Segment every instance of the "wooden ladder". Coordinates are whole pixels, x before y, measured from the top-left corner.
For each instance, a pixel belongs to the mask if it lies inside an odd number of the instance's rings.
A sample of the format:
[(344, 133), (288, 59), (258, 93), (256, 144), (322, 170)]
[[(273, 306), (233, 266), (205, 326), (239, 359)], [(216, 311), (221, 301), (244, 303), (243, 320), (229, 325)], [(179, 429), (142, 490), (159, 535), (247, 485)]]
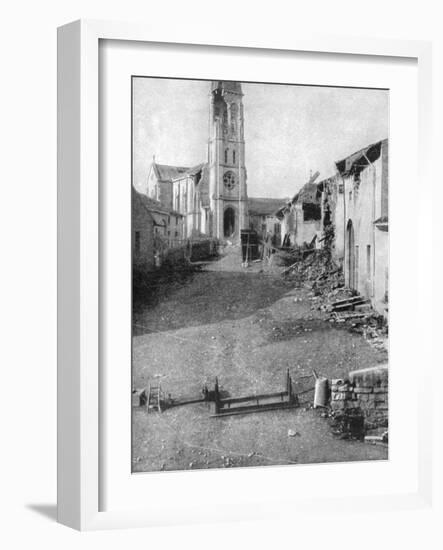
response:
[(147, 402), (147, 411), (156, 410), (161, 413), (161, 385), (155, 386), (149, 385), (148, 397)]

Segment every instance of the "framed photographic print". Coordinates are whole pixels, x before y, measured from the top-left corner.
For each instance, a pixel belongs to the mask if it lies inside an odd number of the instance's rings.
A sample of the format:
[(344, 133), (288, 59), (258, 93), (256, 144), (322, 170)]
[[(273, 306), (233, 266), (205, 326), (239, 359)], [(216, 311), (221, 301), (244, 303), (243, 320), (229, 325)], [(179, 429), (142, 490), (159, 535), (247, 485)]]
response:
[[(242, 40), (229, 43), (223, 38), (190, 42), (184, 30), (170, 37), (138, 25), (84, 21), (59, 28), (59, 321), (58, 452), (59, 522), (81, 529), (89, 529), (282, 516), (333, 506), (338, 509), (426, 505), (429, 498), (428, 446), (426, 391), (414, 376), (418, 347), (403, 345), (412, 335), (423, 344), (429, 337), (418, 319), (426, 281), (423, 272), (402, 269), (404, 212), (412, 212), (408, 248), (418, 239), (422, 211), (413, 192), (418, 174), (421, 181), (427, 178), (429, 47), (427, 43), (298, 37)], [(416, 290), (405, 304), (405, 287)]]

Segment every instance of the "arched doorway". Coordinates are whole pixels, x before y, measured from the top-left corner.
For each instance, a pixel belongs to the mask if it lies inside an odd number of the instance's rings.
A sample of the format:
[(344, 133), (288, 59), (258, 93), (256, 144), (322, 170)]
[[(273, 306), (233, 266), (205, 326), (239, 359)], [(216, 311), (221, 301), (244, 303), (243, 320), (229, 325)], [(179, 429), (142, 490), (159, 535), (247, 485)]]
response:
[(353, 225), (351, 220), (349, 220), (347, 226), (347, 247), (346, 254), (347, 252), (346, 265), (346, 277), (349, 288), (354, 289), (356, 284), (355, 277), (355, 243), (354, 230)]
[(236, 229), (235, 224), (235, 219), (236, 217), (234, 208), (230, 207), (227, 207), (224, 212), (224, 237), (227, 238), (233, 237)]

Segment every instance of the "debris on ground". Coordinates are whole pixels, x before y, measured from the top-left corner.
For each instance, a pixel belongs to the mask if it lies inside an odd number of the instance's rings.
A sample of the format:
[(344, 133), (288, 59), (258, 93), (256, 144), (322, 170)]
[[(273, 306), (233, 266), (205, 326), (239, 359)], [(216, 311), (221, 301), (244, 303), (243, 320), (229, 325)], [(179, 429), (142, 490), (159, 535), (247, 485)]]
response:
[[(162, 300), (153, 307), (151, 302), (133, 319), (141, 327), (134, 337), (134, 388), (148, 387), (155, 373), (164, 373), (169, 377), (160, 379), (173, 397), (201, 397), (202, 386), (209, 383), (222, 369), (224, 385), (239, 395), (267, 391), (283, 364), (290, 367), (293, 374), (294, 391), (300, 398), (300, 406), (297, 410), (239, 417), (235, 420), (223, 419), (219, 422), (210, 418), (205, 403), (184, 407), (168, 407), (164, 414), (147, 414), (139, 407), (133, 407), (133, 457), (143, 456), (142, 460), (133, 464), (133, 471), (156, 471), (164, 464), (167, 471), (188, 469), (191, 462), (193, 471), (202, 468), (226, 468), (220, 455), (232, 451), (237, 454), (229, 461), (233, 467), (291, 463), (311, 463), (381, 459), (386, 459), (388, 451), (384, 445), (356, 444), (333, 436), (328, 426), (327, 409), (312, 410), (314, 391), (313, 368), (330, 380), (344, 376), (355, 366), (368, 367), (378, 362), (377, 354), (362, 339), (350, 334), (339, 325), (325, 323), (323, 313), (309, 311), (309, 305), (317, 306), (323, 303), (323, 295), (310, 302), (305, 301), (310, 290), (294, 291), (292, 283), (280, 277), (280, 272), (261, 278), (229, 271), (217, 272), (208, 270), (188, 278), (179, 289), (171, 283), (161, 291)], [(188, 442), (206, 446), (212, 450), (206, 455), (201, 455), (188, 446)], [(344, 298), (348, 295), (342, 287), (332, 290), (331, 302)], [(235, 314), (225, 309), (226, 303), (234, 302), (240, 307)], [(217, 361), (212, 361), (214, 341), (210, 335), (217, 336)], [(282, 328), (286, 338), (274, 338), (279, 331), (272, 327)], [(285, 437), (289, 428), (301, 435)], [(253, 353), (246, 346), (239, 346), (239, 339), (252, 347)], [(302, 296), (295, 304), (292, 299)]]
[(289, 429), (288, 429), (288, 437), (293, 437), (301, 435), (295, 430)]
[(354, 333), (360, 334), (375, 348), (381, 350), (387, 350), (387, 344), (388, 326), (385, 318), (373, 310), (369, 301), (354, 290), (345, 287), (344, 275), (342, 267), (335, 264), (328, 249), (324, 248), (320, 250), (314, 250), (307, 256), (298, 252), (297, 260), (286, 268), (283, 272), (287, 279), (294, 282), (296, 287), (310, 289), (311, 310), (318, 310), (328, 314), (326, 320), (331, 323), (335, 323), (344, 326)]
[(388, 443), (388, 430), (385, 430), (381, 433), (372, 433), (375, 431), (372, 431), (365, 436), (364, 438), (364, 442), (376, 445), (377, 444), (382, 444), (387, 445)]
[(299, 253), (295, 262), (287, 267), (283, 273), (288, 279), (295, 282), (296, 286), (300, 286), (313, 290), (314, 295), (318, 296), (326, 291), (330, 291), (344, 287), (344, 281), (342, 269), (333, 262), (330, 252), (324, 248), (320, 250), (312, 250), (309, 255)]
[(331, 414), (330, 424), (334, 435), (342, 439), (354, 439), (363, 440), (365, 435), (365, 424), (363, 411), (359, 408), (354, 408), (350, 409), (346, 409), (342, 411), (336, 411)]

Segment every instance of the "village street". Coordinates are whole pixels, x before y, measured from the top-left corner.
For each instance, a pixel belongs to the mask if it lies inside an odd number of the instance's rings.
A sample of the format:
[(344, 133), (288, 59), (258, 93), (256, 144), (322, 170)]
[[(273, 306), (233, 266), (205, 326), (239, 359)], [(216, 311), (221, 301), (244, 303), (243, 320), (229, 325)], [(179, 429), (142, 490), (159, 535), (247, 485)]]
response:
[[(211, 390), (217, 375), (222, 390), (231, 396), (280, 391), (284, 386), (285, 375), (288, 368), (298, 390), (313, 387), (313, 378), (299, 378), (311, 375), (313, 370), (329, 379), (342, 377), (354, 369), (374, 366), (387, 360), (386, 352), (374, 348), (360, 335), (351, 333), (345, 328), (326, 322), (324, 313), (312, 307), (310, 292), (305, 288), (296, 288), (282, 277), (280, 272), (255, 263), (249, 268), (242, 268), (239, 247), (229, 247), (222, 257), (204, 266), (201, 270), (160, 281), (134, 309), (133, 328), (133, 388), (141, 388), (160, 383), (163, 391), (173, 398), (199, 398), (205, 383)], [(133, 471), (171, 470), (378, 459), (387, 459), (387, 448), (334, 437), (325, 414), (321, 409), (312, 409), (312, 393), (303, 394), (307, 401), (300, 408), (213, 419), (205, 402), (148, 413), (144, 407), (133, 407)]]

